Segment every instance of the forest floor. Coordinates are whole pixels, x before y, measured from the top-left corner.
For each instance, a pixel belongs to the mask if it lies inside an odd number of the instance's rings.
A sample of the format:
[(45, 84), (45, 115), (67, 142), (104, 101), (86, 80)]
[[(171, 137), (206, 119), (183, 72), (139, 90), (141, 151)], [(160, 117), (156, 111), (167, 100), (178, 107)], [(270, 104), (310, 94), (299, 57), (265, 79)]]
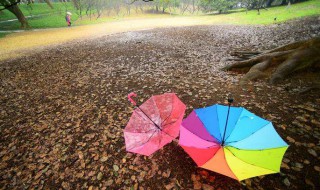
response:
[[(320, 100), (319, 91), (311, 91), (306, 94), (298, 94), (297, 90), (310, 83), (309, 79), (293, 76), (278, 85), (271, 85), (265, 81), (261, 80), (244, 87), (237, 85), (241, 75), (218, 70), (230, 62), (226, 61), (232, 50), (265, 50), (299, 40), (303, 40), (320, 35), (320, 20), (316, 17), (266, 26), (242, 26), (222, 25), (175, 27), (122, 33), (69, 42), (42, 49), (41, 51), (0, 62), (0, 189), (182, 189), (319, 189), (320, 166), (319, 161), (320, 147)], [(234, 106), (242, 106), (260, 116), (273, 122), (278, 133), (290, 146), (284, 157), (280, 173), (258, 177), (239, 182), (219, 174), (199, 168), (183, 150), (175, 140), (149, 157), (141, 156), (126, 152), (122, 130), (128, 122), (133, 109), (126, 99), (127, 94), (132, 91), (137, 92), (140, 104), (152, 95), (174, 91), (187, 106), (186, 116), (192, 109), (225, 102), (227, 94), (232, 93), (235, 99)]]

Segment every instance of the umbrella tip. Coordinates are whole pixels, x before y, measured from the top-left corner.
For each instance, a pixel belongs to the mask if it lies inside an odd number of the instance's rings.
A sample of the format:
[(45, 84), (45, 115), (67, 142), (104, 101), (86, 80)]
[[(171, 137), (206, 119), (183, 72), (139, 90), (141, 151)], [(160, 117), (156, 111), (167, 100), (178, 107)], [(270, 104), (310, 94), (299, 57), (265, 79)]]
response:
[(229, 94), (227, 98), (229, 104), (232, 104), (234, 101), (232, 94)]

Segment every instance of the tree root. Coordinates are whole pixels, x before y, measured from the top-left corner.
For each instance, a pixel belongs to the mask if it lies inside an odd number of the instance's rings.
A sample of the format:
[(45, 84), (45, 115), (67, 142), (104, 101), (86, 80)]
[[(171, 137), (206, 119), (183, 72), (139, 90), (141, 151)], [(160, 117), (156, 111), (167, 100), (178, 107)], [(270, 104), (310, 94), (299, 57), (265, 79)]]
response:
[(249, 81), (261, 78), (269, 78), (271, 83), (276, 83), (280, 81), (288, 76), (293, 73), (310, 68), (319, 68), (320, 60), (320, 36), (306, 41), (302, 41), (289, 44), (264, 52), (250, 51), (236, 51), (231, 54), (237, 56), (240, 61), (234, 63), (226, 66), (221, 69), (226, 71), (233, 70), (238, 70), (247, 72), (240, 82), (240, 83), (244, 84)]
[(314, 84), (314, 85), (304, 88), (298, 92), (300, 94), (304, 94), (312, 90), (319, 89), (320, 89), (320, 84)]

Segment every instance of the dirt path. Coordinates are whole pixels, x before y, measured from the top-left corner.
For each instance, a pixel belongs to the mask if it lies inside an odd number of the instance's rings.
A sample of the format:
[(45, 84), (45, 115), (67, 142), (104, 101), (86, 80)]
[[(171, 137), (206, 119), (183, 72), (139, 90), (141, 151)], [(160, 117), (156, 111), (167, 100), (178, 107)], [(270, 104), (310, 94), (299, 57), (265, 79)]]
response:
[(77, 26), (69, 28), (46, 29), (40, 30), (36, 30), (17, 33), (12, 34), (0, 39), (0, 61), (5, 59), (18, 57), (27, 54), (33, 53), (51, 45), (55, 45), (74, 40), (79, 39), (85, 39), (114, 34), (124, 32), (141, 30), (145, 30), (155, 28), (186, 26), (210, 24), (213, 23), (209, 21), (200, 17), (165, 17), (163, 18), (147, 18), (128, 19), (101, 24), (90, 25), (82, 26)]
[[(294, 91), (300, 81), (293, 77), (289, 79), (283, 84), (272, 86), (262, 80), (246, 88), (237, 85), (240, 76), (219, 71), (232, 49), (262, 50), (285, 44), (292, 41), (310, 38), (318, 31), (313, 25), (319, 25), (319, 20), (311, 19), (274, 26), (200, 26), (169, 28), (130, 32), (79, 41), (74, 41), (43, 50), (30, 56), (0, 62), (0, 189), (137, 189), (141, 190), (174, 189), (319, 189), (320, 96), (317, 91), (299, 95)], [(235, 99), (235, 106), (243, 106), (256, 114), (273, 122), (277, 132), (291, 145), (285, 155), (281, 169), (281, 173), (253, 178), (240, 183), (222, 175), (199, 168), (175, 141), (149, 157), (126, 153), (122, 130), (128, 121), (132, 112), (132, 108), (126, 99), (126, 95), (133, 91), (139, 94), (138, 101), (142, 102), (152, 95), (167, 92), (175, 92), (187, 106), (187, 115), (192, 109), (225, 102), (227, 94), (232, 93)]]

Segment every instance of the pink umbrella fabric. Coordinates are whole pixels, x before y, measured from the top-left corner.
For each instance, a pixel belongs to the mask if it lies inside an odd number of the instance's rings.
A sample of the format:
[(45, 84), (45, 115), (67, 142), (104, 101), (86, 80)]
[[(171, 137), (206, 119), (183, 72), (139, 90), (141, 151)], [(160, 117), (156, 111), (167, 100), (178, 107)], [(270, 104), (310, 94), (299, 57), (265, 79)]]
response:
[[(179, 135), (179, 131), (180, 127), (185, 111), (186, 107), (177, 96), (173, 93), (165, 93), (165, 94), (153, 96), (140, 106), (135, 109), (127, 125), (124, 130), (124, 135), (126, 147), (127, 151), (144, 155), (148, 156), (152, 154), (156, 151), (160, 149), (164, 146), (169, 143)], [(137, 104), (131, 99), (131, 96), (135, 96), (137, 95), (132, 93), (128, 95), (129, 100), (135, 105)]]

